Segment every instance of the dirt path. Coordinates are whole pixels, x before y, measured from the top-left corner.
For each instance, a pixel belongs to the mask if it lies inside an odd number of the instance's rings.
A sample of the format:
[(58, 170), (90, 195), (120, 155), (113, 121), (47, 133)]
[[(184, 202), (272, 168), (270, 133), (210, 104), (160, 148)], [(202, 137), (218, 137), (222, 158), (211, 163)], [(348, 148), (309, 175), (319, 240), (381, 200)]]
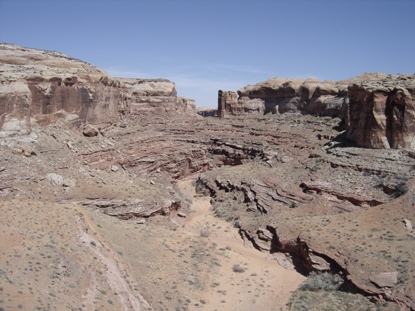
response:
[[(87, 212), (82, 207), (75, 205), (67, 205), (66, 207), (70, 208), (79, 212), (82, 214), (86, 227), (85, 229), (80, 228), (81, 233), (79, 237), (80, 241), (92, 249), (100, 263), (107, 267), (107, 270), (105, 274), (108, 285), (117, 293), (123, 307), (123, 310), (134, 310), (136, 311), (145, 310), (149, 308), (148, 304), (138, 292), (133, 292), (131, 287), (135, 284), (134, 279), (128, 276), (129, 275), (121, 271), (130, 271), (129, 267), (123, 261), (99, 233), (96, 229)], [(92, 307), (95, 296), (95, 293), (99, 290), (96, 286), (95, 282), (92, 279), (92, 287), (87, 290), (86, 299), (86, 303)], [(91, 273), (92, 277), (95, 273)]]
[[(227, 222), (214, 216), (211, 210), (210, 198), (196, 196), (193, 184), (194, 176), (180, 181), (178, 185), (181, 191), (193, 201), (191, 208), (193, 212), (188, 217), (183, 229), (191, 233), (208, 235), (208, 239), (216, 244), (219, 249), (225, 249), (229, 250), (227, 258), (223, 261), (219, 274), (214, 276), (216, 286), (209, 289), (205, 295), (206, 305), (202, 305), (193, 310), (235, 310), (244, 311), (253, 310), (254, 306), (256, 310), (276, 310), (285, 309), (291, 293), (296, 290), (303, 280), (303, 276), (294, 271), (288, 270), (279, 265), (276, 261), (269, 258), (269, 254), (262, 253), (253, 248), (245, 247), (237, 229)], [(235, 270), (242, 271), (244, 272), (235, 272)]]

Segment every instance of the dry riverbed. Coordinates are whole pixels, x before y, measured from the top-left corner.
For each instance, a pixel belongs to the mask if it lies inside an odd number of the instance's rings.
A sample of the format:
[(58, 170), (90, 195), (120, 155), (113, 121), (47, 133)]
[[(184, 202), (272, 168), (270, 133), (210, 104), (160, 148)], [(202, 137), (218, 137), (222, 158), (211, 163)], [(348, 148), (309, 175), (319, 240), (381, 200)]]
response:
[(205, 294), (205, 298), (208, 303), (203, 310), (250, 310), (254, 308), (258, 310), (274, 310), (283, 309), (288, 301), (291, 294), (305, 278), (293, 270), (287, 270), (281, 266), (267, 254), (261, 252), (251, 247), (245, 247), (237, 229), (227, 222), (214, 216), (211, 210), (210, 198), (197, 196), (191, 181), (195, 179), (188, 178), (179, 182), (179, 189), (187, 196), (193, 198), (191, 208), (194, 212), (190, 214), (184, 228), (195, 235), (206, 234), (208, 240), (216, 244), (217, 248), (227, 250), (227, 256), (221, 261), (221, 265), (216, 278), (216, 282), (221, 284), (220, 288), (209, 288)]

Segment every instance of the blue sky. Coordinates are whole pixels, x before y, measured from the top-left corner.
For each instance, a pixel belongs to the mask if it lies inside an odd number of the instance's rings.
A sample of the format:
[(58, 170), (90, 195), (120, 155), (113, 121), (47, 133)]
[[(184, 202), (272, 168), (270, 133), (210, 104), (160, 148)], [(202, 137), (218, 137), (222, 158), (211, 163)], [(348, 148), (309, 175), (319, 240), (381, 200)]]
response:
[(147, 78), (166, 78), (175, 82), (179, 95), (195, 99), (198, 107), (217, 107), (217, 90), (236, 90), (248, 84), (252, 84), (274, 77), (303, 78), (311, 76), (321, 80), (338, 80), (353, 77), (366, 72), (403, 73), (415, 73), (415, 0), (217, 0), (143, 0), (139, 1), (125, 0), (111, 1), (107, 0), (0, 0), (0, 41), (41, 49), (56, 50), (88, 62), (105, 70), (112, 76)]

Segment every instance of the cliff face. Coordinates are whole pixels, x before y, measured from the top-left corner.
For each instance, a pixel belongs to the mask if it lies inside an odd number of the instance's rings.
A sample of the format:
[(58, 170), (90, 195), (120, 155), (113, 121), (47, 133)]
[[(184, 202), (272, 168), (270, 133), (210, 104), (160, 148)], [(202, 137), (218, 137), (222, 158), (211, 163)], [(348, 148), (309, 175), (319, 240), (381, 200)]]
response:
[(226, 95), (228, 99), (226, 104), (218, 107), (223, 116), (229, 115), (258, 114), (264, 114), (271, 113), (276, 114), (288, 112), (300, 112), (319, 115), (338, 116), (341, 112), (341, 108), (344, 104), (346, 100), (347, 84), (337, 83), (329, 81), (320, 82), (311, 78), (306, 80), (298, 79), (293, 80), (280, 78), (275, 78), (253, 85), (249, 85), (241, 89), (237, 93), (231, 92), (219, 91), (219, 103), (221, 100), (221, 93)]
[(163, 79), (146, 80), (142, 79), (120, 79), (110, 77), (105, 71), (86, 63), (57, 52), (31, 49), (8, 44), (0, 44), (0, 137), (29, 134), (34, 124), (50, 124), (63, 117), (70, 121), (75, 126), (85, 123), (116, 122), (123, 118), (146, 114), (196, 113), (194, 101), (183, 98), (178, 98), (174, 83)]
[(270, 79), (266, 81), (244, 87), (237, 92), (219, 91), (218, 102), (218, 115), (221, 117), (252, 114), (276, 114), (288, 112), (299, 112), (303, 114), (338, 117), (344, 119), (347, 129), (347, 137), (356, 142), (359, 146), (371, 148), (415, 148), (415, 128), (414, 123), (415, 111), (415, 75), (391, 75), (372, 73), (353, 78), (336, 82), (330, 81), (320, 82), (311, 78), (306, 80), (296, 79), (292, 80), (279, 78)]
[(348, 89), (350, 100), (348, 110), (349, 114), (347, 135), (349, 139), (356, 141), (358, 145), (365, 147), (374, 148), (415, 149), (415, 76), (391, 76), (381, 81), (374, 83), (367, 83), (363, 82), (351, 84)]

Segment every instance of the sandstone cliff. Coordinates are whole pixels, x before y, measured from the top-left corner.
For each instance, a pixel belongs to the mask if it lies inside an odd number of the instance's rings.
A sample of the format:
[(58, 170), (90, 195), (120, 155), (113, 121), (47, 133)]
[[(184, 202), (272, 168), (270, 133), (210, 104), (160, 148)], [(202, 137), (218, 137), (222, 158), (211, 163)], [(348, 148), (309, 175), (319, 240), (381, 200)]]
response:
[(348, 128), (347, 134), (348, 138), (354, 140), (360, 146), (374, 148), (415, 149), (415, 75), (390, 75), (381, 80), (368, 82), (362, 81), (349, 85), (348, 90), (349, 98), (347, 126)]
[[(229, 92), (219, 91), (219, 97), (218, 108), (223, 116), (228, 115), (240, 115), (254, 113), (264, 114), (271, 113), (275, 114), (287, 112), (300, 112), (318, 115), (322, 115), (337, 116), (341, 114), (341, 109), (347, 99), (347, 84), (340, 82), (327, 81), (321, 82), (315, 79), (311, 78), (305, 80), (299, 79), (294, 79), (275, 78), (253, 85), (249, 85), (235, 92)], [(227, 98), (226, 104), (222, 98), (225, 94)]]
[(368, 73), (351, 79), (336, 82), (330, 81), (319, 82), (318, 80), (311, 78), (305, 80), (299, 79), (291, 79), (275, 78), (253, 85), (249, 85), (235, 92), (220, 90), (218, 96), (218, 113), (219, 117), (253, 114), (276, 114), (288, 112), (326, 116), (339, 117), (344, 120), (347, 128), (347, 137), (356, 142), (359, 146), (371, 148), (415, 148), (414, 111), (415, 75), (390, 75), (374, 73)]
[(45, 51), (21, 47), (9, 44), (0, 44), (0, 137), (29, 134), (34, 124), (50, 124), (60, 118), (65, 118), (75, 126), (85, 123), (117, 122), (125, 117), (153, 113), (160, 114), (183, 113), (195, 114), (195, 104), (193, 100), (178, 97), (174, 83), (163, 79), (130, 79), (112, 78), (105, 71), (84, 62), (54, 51)]

